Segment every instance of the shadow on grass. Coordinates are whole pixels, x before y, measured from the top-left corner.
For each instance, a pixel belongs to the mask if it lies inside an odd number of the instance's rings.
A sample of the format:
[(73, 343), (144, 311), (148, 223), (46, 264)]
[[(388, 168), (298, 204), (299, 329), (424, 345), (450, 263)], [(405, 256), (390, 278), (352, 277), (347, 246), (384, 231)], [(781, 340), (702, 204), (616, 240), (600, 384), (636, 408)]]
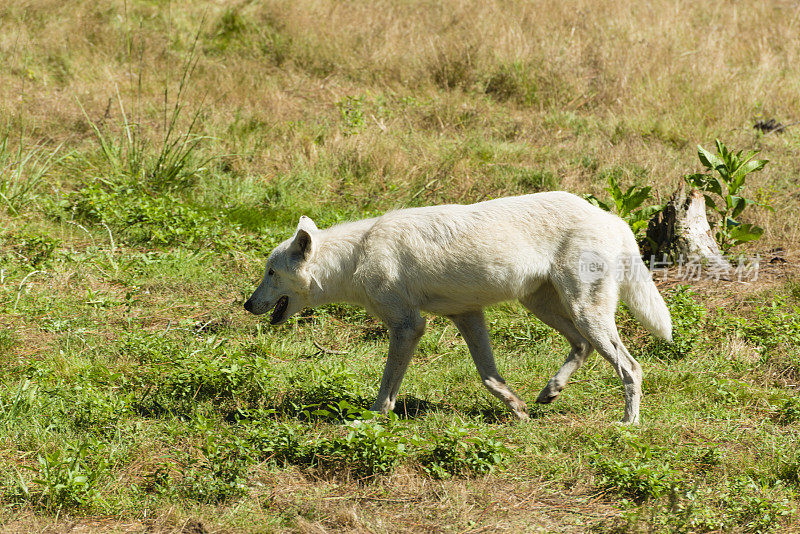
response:
[[(481, 420), (486, 423), (503, 424), (513, 423), (517, 420), (514, 414), (499, 404), (485, 403), (477, 404), (467, 408), (460, 407), (440, 402), (433, 402), (413, 397), (399, 397), (394, 408), (394, 413), (402, 419), (422, 419), (430, 413), (435, 411), (450, 412)], [(535, 404), (528, 407), (530, 419), (544, 419), (559, 413), (567, 413), (561, 410), (555, 410)]]
[[(260, 402), (236, 402), (243, 399), (216, 399), (213, 410), (225, 421), (231, 424), (248, 420), (269, 419), (278, 421), (325, 422), (342, 422), (362, 418), (375, 399), (346, 392), (324, 392), (317, 391), (312, 394), (304, 390), (287, 392), (279, 397)], [(488, 424), (513, 424), (517, 418), (503, 406), (489, 401), (477, 403), (469, 407), (431, 401), (411, 396), (400, 396), (393, 411), (402, 420), (421, 420), (433, 412), (458, 415), (480, 420)], [(192, 417), (201, 403), (194, 402), (161, 402), (159, 398), (147, 398), (147, 391), (144, 396), (132, 404), (133, 411), (146, 418), (173, 417)], [(530, 419), (544, 419), (566, 412), (534, 404), (528, 406)]]
[[(518, 420), (511, 411), (502, 406), (494, 404), (483, 404), (481, 405), (475, 405), (467, 410), (466, 414), (473, 418), (479, 419), (488, 424), (506, 424), (515, 422)], [(530, 420), (545, 419), (559, 412), (538, 404), (528, 404), (528, 413)]]
[(437, 403), (413, 397), (404, 396), (398, 398), (395, 405), (394, 412), (400, 419), (417, 419), (424, 418), (429, 412), (450, 409), (452, 408), (442, 403)]

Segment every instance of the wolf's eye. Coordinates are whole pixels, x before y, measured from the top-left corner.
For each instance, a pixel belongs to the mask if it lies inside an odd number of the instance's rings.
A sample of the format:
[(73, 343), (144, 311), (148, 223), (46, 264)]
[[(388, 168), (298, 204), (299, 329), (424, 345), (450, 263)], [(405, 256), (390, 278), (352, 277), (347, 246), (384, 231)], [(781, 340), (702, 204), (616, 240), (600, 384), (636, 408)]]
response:
[(273, 276), (274, 275), (274, 271), (273, 269), (269, 269), (268, 274), (269, 276)]

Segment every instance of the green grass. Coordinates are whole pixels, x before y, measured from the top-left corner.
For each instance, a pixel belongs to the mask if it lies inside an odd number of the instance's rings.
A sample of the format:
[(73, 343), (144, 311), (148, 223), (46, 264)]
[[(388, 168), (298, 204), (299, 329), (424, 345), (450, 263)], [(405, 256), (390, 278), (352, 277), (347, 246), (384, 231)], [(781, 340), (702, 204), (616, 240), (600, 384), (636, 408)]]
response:
[[(800, 529), (797, 433), (800, 428), (800, 299), (796, 252), (800, 139), (796, 130), (764, 135), (749, 128), (752, 117), (770, 115), (788, 123), (796, 102), (796, 40), (785, 8), (752, 2), (717, 33), (697, 30), (674, 6), (661, 10), (664, 20), (612, 2), (573, 13), (553, 4), (535, 15), (548, 21), (520, 26), (530, 7), (512, 2), (500, 13), (487, 4), (450, 7), (316, 3), (200, 9), (192, 3), (133, 2), (127, 10), (79, 2), (68, 9), (15, 4), (0, 10), (0, 19), (20, 41), (0, 44), (9, 61), (1, 68), (3, 124), (0, 147), (0, 530), (13, 532), (54, 529), (182, 531), (200, 523), (214, 532), (351, 531), (567, 531), (626, 532), (779, 531)], [(593, 355), (553, 405), (531, 405), (531, 422), (520, 425), (482, 386), (457, 329), (445, 319), (428, 317), (428, 328), (403, 383), (395, 414), (382, 418), (364, 411), (377, 394), (388, 342), (385, 328), (361, 309), (339, 304), (308, 310), (276, 329), (241, 308), (263, 274), (264, 257), (308, 214), (322, 227), (396, 208), (557, 189), (600, 195), (611, 177), (625, 187), (648, 187), (664, 201), (684, 174), (697, 170), (695, 147), (719, 137), (736, 148), (759, 149), (771, 164), (748, 182), (748, 195), (775, 211), (753, 206), (743, 216), (766, 230), (763, 238), (740, 249), (770, 259), (783, 254), (788, 263), (765, 263), (760, 281), (662, 285), (675, 323), (675, 344), (657, 342), (621, 307), (617, 316), (623, 339), (644, 368), (642, 427), (618, 427), (624, 405), (621, 385), (607, 362)], [(513, 302), (487, 310), (499, 369), (522, 397), (531, 403), (568, 354), (568, 343)], [(716, 20), (715, 7), (692, 6), (698, 21)], [(776, 36), (771, 52), (751, 36)]]
[[(679, 287), (665, 293), (678, 327), (677, 348), (657, 345), (621, 310), (619, 320), (646, 373), (641, 428), (614, 427), (622, 409), (622, 389), (609, 365), (594, 356), (553, 405), (532, 408), (532, 422), (519, 425), (480, 384), (462, 340), (448, 321), (432, 318), (403, 386), (396, 417), (377, 419), (362, 411), (375, 396), (386, 348), (386, 333), (360, 310), (342, 305), (324, 307), (276, 329), (262, 324), (240, 310), (242, 297), (258, 277), (259, 260), (236, 265), (237, 248), (213, 254), (166, 246), (143, 254), (121, 234), (112, 253), (98, 230), (92, 245), (54, 225), (37, 231), (64, 236), (47, 255), (48, 273), (71, 272), (76, 287), (43, 291), (55, 279), (33, 279), (17, 301), (18, 285), (4, 285), (0, 307), (24, 328), (2, 333), (5, 371), (0, 396), (4, 473), (0, 482), (6, 523), (25, 510), (40, 515), (140, 517), (172, 507), (226, 529), (245, 523), (252, 513), (276, 529), (300, 529), (306, 520), (337, 526), (336, 512), (298, 496), (298, 515), (285, 514), (286, 501), (269, 497), (279, 486), (352, 502), (378, 491), (386, 500), (399, 499), (422, 481), (468, 494), (476, 490), (508, 504), (531, 482), (545, 502), (568, 498), (598, 530), (654, 528), (679, 530), (738, 529), (755, 532), (775, 529), (791, 520), (799, 499), (795, 450), (798, 395), (777, 381), (764, 381), (776, 358), (797, 358), (798, 330), (781, 318), (785, 307), (761, 309), (759, 303), (785, 298), (770, 292), (752, 300), (753, 307), (717, 316), (704, 309), (702, 295)], [(491, 309), (489, 319), (500, 368), (526, 399), (532, 399), (568, 352), (565, 342), (514, 304)], [(459, 529), (503, 519), (522, 529), (545, 522), (546, 515), (517, 516), (497, 511), (490, 519), (473, 517), (458, 496), (443, 501)], [(398, 511), (388, 507), (357, 512), (366, 526)], [(24, 255), (10, 256), (9, 273), (18, 277), (32, 269)], [(758, 344), (763, 329), (777, 329), (781, 336), (765, 346)], [(412, 521), (439, 522), (419, 511)], [(742, 339), (738, 354), (721, 349)], [(39, 338), (27, 345), (17, 342), (22, 336)], [(740, 365), (749, 349), (757, 359)], [(235, 510), (221, 519), (212, 510)], [(119, 266), (110, 279), (107, 264)], [(263, 503), (255, 513), (248, 503)]]

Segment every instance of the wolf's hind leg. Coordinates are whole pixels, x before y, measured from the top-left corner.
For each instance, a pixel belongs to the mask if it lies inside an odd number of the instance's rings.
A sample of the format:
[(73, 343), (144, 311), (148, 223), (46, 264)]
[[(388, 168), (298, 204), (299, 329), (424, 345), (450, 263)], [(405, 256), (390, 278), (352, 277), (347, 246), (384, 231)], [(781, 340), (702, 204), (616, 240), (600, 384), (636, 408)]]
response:
[(557, 372), (548, 382), (536, 399), (537, 403), (547, 404), (555, 400), (567, 384), (570, 378), (584, 363), (593, 350), (592, 346), (581, 334), (575, 326), (568, 313), (561, 303), (560, 299), (552, 284), (547, 283), (530, 295), (520, 300), (523, 305), (544, 323), (561, 333), (571, 345), (571, 349), (564, 363)]
[(525, 421), (529, 418), (526, 404), (509, 388), (497, 370), (482, 310), (449, 316), (455, 324), (465, 341), (485, 387), (498, 398), (520, 419)]
[(596, 285), (565, 284), (564, 304), (569, 306), (575, 326), (583, 336), (612, 366), (623, 383), (625, 404), (623, 424), (639, 424), (639, 414), (641, 399), (642, 370), (641, 366), (622, 343), (615, 322), (618, 289), (611, 281), (607, 279)]
[(384, 414), (393, 410), (403, 377), (419, 341), (425, 330), (425, 321), (417, 311), (400, 320), (387, 321), (390, 338), (388, 356), (377, 399), (370, 409)]

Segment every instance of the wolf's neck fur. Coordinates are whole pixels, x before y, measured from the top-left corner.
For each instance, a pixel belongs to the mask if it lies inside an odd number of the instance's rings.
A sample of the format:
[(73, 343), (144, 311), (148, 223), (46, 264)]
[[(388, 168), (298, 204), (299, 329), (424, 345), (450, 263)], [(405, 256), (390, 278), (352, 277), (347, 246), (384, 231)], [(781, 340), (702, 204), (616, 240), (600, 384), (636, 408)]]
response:
[(358, 264), (358, 251), (359, 245), (364, 235), (374, 225), (374, 219), (368, 219), (338, 225), (318, 232), (315, 236), (317, 249), (308, 267), (308, 271), (319, 285), (312, 292), (313, 306), (333, 302), (341, 302), (360, 303), (363, 297), (353, 283), (352, 279)]

